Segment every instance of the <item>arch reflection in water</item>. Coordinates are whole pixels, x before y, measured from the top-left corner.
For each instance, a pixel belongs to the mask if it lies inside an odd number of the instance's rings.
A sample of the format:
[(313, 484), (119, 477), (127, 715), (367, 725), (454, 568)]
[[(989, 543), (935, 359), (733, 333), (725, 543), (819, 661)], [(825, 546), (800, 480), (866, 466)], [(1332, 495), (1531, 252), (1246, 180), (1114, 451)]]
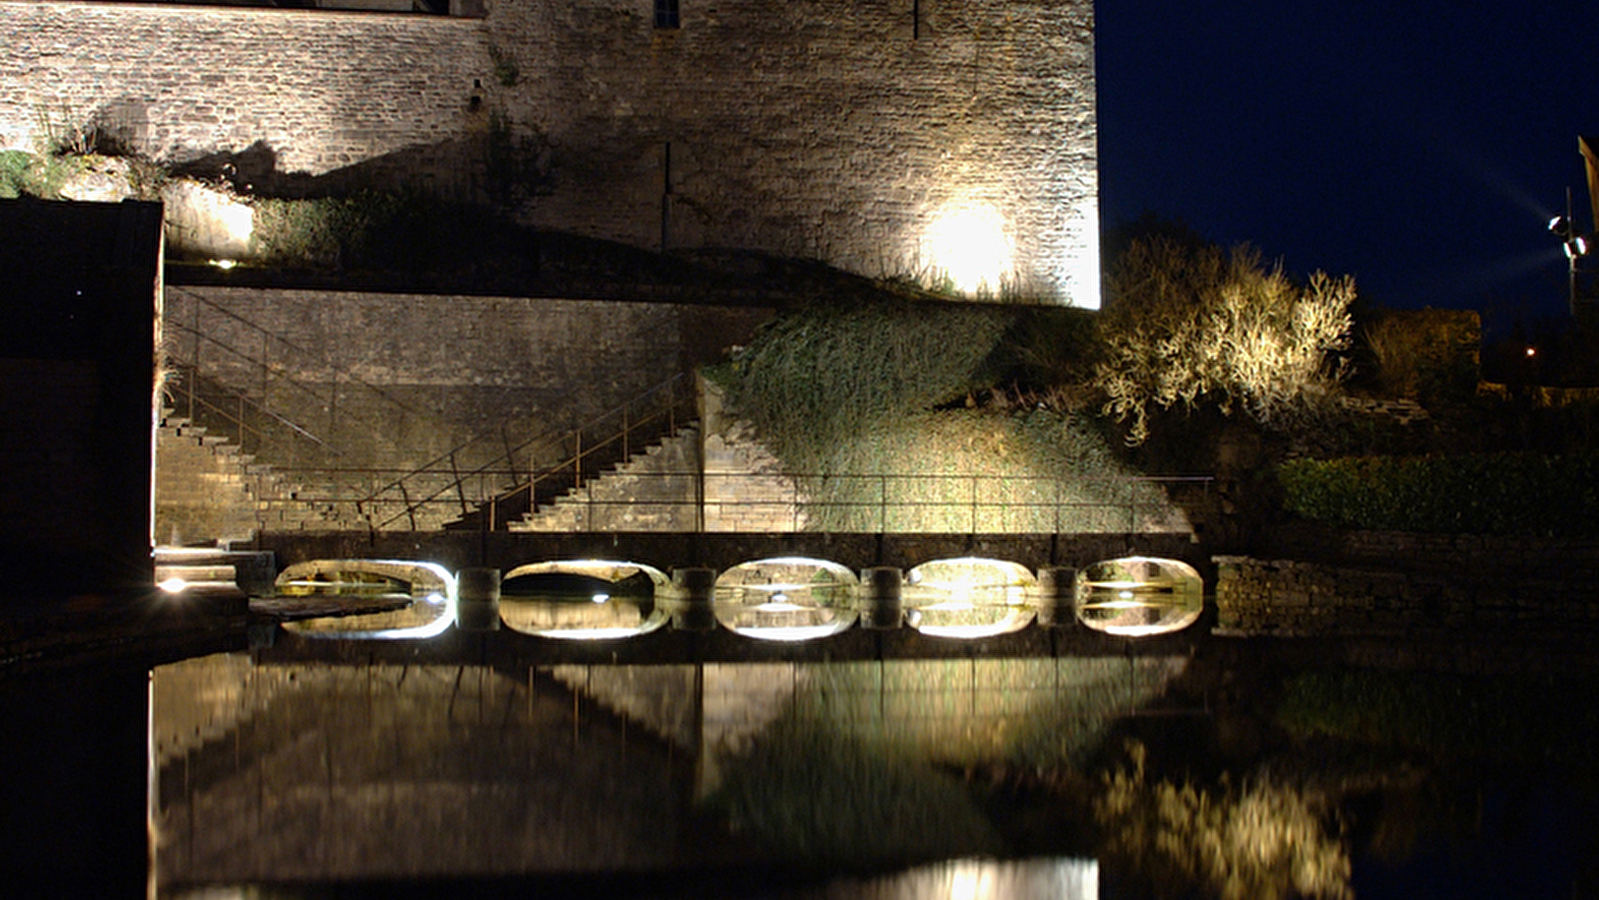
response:
[(779, 557), (746, 562), (725, 571), (715, 581), (712, 607), (717, 620), (725, 627), (743, 636), (770, 641), (803, 641), (832, 635), (850, 627), (856, 620), (855, 598), (859, 581), (849, 568), (829, 561), (802, 557)]
[(932, 561), (912, 568), (906, 574), (903, 593), (907, 624), (930, 636), (973, 639), (1008, 633), (1026, 627), (1035, 612), (1027, 604), (1029, 593), (1035, 589), (1036, 579), (1030, 570), (1017, 563), (981, 557), (965, 557)]
[(858, 881), (836, 882), (819, 891), (796, 894), (795, 897), (851, 897), (878, 900), (925, 900), (931, 898), (959, 900), (1096, 900), (1099, 896), (1099, 868), (1095, 859), (1045, 858), (1021, 860), (971, 858), (951, 860), (920, 866), (901, 873)]
[(455, 621), (456, 584), (453, 574), (435, 563), (394, 560), (339, 559), (310, 561), (289, 565), (275, 580), (275, 590), (282, 597), (325, 599), (332, 614), (283, 623), (284, 630), (309, 637), (363, 639), (416, 639), (436, 636), (449, 628)]
[(1203, 609), (1203, 580), (1194, 568), (1178, 560), (1136, 556), (1098, 562), (1079, 571), (1076, 577), (1074, 600), (1078, 620), (1088, 627), (1110, 634), (1135, 637), (1174, 632), (1187, 627), (1198, 619)]
[(655, 631), (670, 619), (656, 597), (657, 589), (670, 583), (665, 573), (638, 563), (601, 560), (567, 560), (528, 564), (511, 569), (501, 581), (500, 618), (509, 629), (530, 635), (571, 640), (601, 640), (623, 638)]

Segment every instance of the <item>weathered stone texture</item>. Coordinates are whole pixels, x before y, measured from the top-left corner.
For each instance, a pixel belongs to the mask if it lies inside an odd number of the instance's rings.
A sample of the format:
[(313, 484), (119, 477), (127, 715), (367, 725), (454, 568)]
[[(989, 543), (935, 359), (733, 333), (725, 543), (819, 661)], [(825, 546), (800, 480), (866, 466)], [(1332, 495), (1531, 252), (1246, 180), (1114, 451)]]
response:
[(214, 154), (237, 154), (253, 148), (269, 154), (278, 172), (316, 175), (469, 133), (477, 120), (467, 106), (473, 83), (488, 67), (482, 21), (472, 20), (253, 9), (9, 2), (0, 5), (0, 30), (9, 36), (0, 52), (7, 76), (0, 84), (0, 146), (32, 150), (43, 135), (43, 116), (58, 131), (92, 124), (118, 144), (164, 161), (182, 163)]
[(504, 190), (517, 169), (496, 168), (485, 153), (486, 137), (507, 138), (499, 146), (549, 146), (553, 191), (525, 199), (521, 214), (530, 222), (649, 247), (731, 246), (818, 258), (869, 275), (929, 275), (951, 263), (937, 257), (932, 235), (941, 217), (957, 211), (989, 213), (1011, 249), (1010, 266), (996, 266), (990, 278), (1042, 299), (1098, 305), (1098, 225), (1092, 4), (1088, 0), (814, 3), (686, 5), (681, 29), (653, 29), (650, 4), (632, 0), (504, 0), (480, 20), (304, 11), (0, 1), (0, 72), (0, 147), (34, 148), (43, 109), (60, 125), (96, 124), (117, 142), (164, 161), (251, 152), (253, 170), (339, 179), (342, 184), (398, 178), (462, 196)]
[(1364, 532), (1350, 534), (1344, 546), (1365, 550), (1338, 560), (1259, 559), (1241, 556), (1216, 556), (1218, 630), (1242, 634), (1301, 635), (1406, 635), (1463, 630), (1491, 630), (1513, 626), (1522, 631), (1555, 634), (1571, 628), (1591, 629), (1599, 625), (1599, 543), (1587, 540)]
[[(380, 469), (414, 467), (457, 450), (456, 466), (471, 467), (505, 456), (506, 450), (542, 433), (564, 431), (600, 415), (685, 370), (718, 357), (725, 343), (739, 342), (771, 314), (767, 310), (591, 301), (184, 287), (167, 291), (167, 353), (186, 364), (199, 360), (210, 377), (278, 412), (338, 451), (335, 455), (302, 438), (281, 447), (248, 448), (281, 468), (299, 463)], [(530, 447), (517, 454), (518, 465), (527, 465)]]
[(689, 532), (700, 530), (698, 500), (699, 470), (698, 429), (686, 429), (646, 448), (612, 471), (593, 474), (551, 506), (510, 525), (511, 531), (626, 532), (645, 531)]

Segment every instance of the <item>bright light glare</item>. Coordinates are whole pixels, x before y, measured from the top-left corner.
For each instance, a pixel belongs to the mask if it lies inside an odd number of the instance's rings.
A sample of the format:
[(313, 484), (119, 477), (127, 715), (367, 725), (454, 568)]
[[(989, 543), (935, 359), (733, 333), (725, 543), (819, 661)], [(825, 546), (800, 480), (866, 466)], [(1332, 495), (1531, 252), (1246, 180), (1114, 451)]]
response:
[(160, 582), (157, 586), (166, 593), (175, 594), (183, 592), (189, 585), (185, 580), (180, 577), (174, 576)]
[(248, 246), (253, 233), (254, 211), (252, 207), (240, 202), (223, 200), (215, 211), (218, 223), (222, 226), (230, 242), (234, 245)]
[(781, 600), (776, 599), (757, 605), (755, 609), (761, 612), (795, 612), (803, 610), (805, 608), (790, 602), (785, 599)]
[(603, 604), (610, 599), (610, 595), (606, 593), (597, 593), (592, 596), (591, 601), (595, 604)]
[(945, 209), (933, 222), (926, 235), (926, 245), (931, 264), (949, 278), (957, 290), (967, 294), (983, 290), (999, 291), (1003, 276), (1010, 271), (1013, 253), (1011, 245), (1005, 234), (1005, 223), (998, 211), (990, 206), (955, 206)]

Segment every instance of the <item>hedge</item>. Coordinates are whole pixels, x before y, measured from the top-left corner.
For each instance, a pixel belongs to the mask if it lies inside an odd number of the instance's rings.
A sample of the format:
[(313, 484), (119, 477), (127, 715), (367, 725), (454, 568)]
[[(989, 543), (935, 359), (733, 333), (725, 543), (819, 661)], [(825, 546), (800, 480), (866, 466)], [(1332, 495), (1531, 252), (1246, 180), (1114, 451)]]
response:
[(1326, 460), (1294, 460), (1278, 467), (1286, 509), (1303, 517), (1343, 527), (1382, 530), (1491, 534), (1588, 535), (1599, 533), (1599, 453), (1552, 457), (1528, 452), (1424, 457), (1355, 457)]

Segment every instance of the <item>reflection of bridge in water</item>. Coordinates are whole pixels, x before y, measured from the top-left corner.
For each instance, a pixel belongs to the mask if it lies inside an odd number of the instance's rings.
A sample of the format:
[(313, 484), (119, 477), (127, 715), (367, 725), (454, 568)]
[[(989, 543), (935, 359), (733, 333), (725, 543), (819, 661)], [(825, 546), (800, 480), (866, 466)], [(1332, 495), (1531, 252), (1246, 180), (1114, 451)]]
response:
[[(657, 642), (647, 664), (627, 657), (559, 661), (523, 654), (532, 639), (503, 632), (446, 634), (423, 642), (314, 640), (285, 636), (272, 646), (158, 667), (153, 676), (151, 717), (156, 870), (161, 885), (463, 877), (649, 874), (657, 881), (674, 873), (804, 864), (841, 855), (865, 863), (1003, 855), (1003, 843), (959, 788), (959, 770), (1015, 754), (1068, 759), (1096, 745), (1119, 718), (1189, 712), (1158, 700), (1189, 663), (1181, 647), (1140, 645), (1136, 654), (1014, 656), (974, 654), (917, 658), (709, 661), (753, 642), (668, 632), (655, 637), (702, 658), (671, 662)], [(771, 840), (781, 821), (811, 822), (791, 847)], [(1023, 640), (1004, 648), (1013, 653), (1043, 649)], [(593, 645), (559, 643), (564, 654)]]

